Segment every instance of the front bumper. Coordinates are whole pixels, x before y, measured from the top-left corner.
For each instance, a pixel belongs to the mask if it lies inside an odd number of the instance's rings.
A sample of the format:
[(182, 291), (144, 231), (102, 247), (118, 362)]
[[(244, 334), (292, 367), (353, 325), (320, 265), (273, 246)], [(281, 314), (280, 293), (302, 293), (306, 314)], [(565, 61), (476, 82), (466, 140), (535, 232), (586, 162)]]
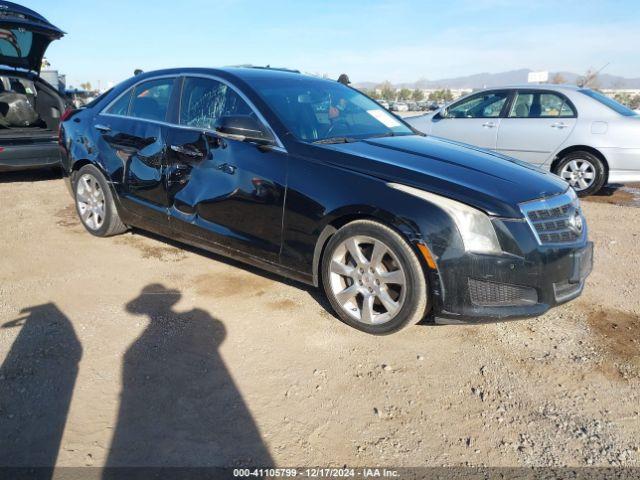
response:
[(593, 244), (588, 241), (576, 246), (560, 248), (541, 248), (524, 257), (509, 254), (495, 255), (466, 254), (462, 257), (439, 262), (437, 274), (433, 274), (431, 281), (434, 288), (434, 315), (438, 323), (473, 323), (535, 317), (543, 314), (552, 307), (572, 300), (582, 293), (585, 281), (593, 267)]

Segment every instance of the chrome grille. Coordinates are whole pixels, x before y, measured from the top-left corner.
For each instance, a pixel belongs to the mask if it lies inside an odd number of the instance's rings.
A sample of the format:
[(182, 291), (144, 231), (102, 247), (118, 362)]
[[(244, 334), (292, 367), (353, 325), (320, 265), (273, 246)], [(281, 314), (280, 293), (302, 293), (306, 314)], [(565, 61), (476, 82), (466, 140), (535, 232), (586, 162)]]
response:
[(580, 241), (586, 234), (586, 223), (583, 218), (578, 199), (573, 190), (569, 189), (566, 193), (521, 204), (520, 207), (531, 227), (539, 243), (545, 245), (565, 245)]

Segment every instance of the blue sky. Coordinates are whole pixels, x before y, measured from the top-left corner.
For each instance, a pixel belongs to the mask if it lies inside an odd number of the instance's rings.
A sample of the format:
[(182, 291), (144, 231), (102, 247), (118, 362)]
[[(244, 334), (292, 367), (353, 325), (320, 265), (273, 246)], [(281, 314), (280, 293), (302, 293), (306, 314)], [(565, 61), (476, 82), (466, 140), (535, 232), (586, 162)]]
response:
[(67, 32), (67, 36), (51, 45), (47, 56), (53, 67), (67, 74), (67, 85), (75, 85), (88, 80), (94, 85), (120, 81), (130, 76), (135, 68), (147, 70), (175, 66), (218, 66), (247, 63), (295, 68), (312, 73), (325, 73), (334, 77), (346, 71), (353, 81), (412, 81), (421, 78), (436, 79), (483, 72), (497, 72), (521, 68), (583, 72), (590, 67), (599, 67), (610, 62), (606, 73), (640, 78), (640, 0), (601, 1), (547, 0), (514, 1), (502, 0), (450, 0), (446, 2), (419, 0), (324, 1), (182, 0), (79, 2), (75, 0), (24, 0), (23, 4), (37, 11)]

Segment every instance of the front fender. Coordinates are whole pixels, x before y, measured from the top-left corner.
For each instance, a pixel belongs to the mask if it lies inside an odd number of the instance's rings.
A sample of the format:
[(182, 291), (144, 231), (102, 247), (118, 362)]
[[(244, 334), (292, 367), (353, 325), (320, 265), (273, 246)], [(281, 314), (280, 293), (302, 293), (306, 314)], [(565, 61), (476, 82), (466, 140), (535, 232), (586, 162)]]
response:
[(390, 187), (384, 180), (361, 173), (339, 168), (329, 168), (324, 164), (297, 158), (290, 162), (291, 168), (283, 224), (283, 244), (281, 259), (283, 265), (308, 276), (317, 284), (319, 262), (324, 245), (333, 232), (349, 221), (365, 218), (377, 220), (395, 229), (417, 249), (417, 244), (422, 243), (428, 247), (434, 259), (452, 257), (464, 253), (464, 247), (454, 222), (440, 207)]
[(315, 244), (313, 259), (313, 284), (319, 287), (319, 279), (320, 263), (324, 249), (331, 236), (337, 232), (338, 228), (352, 221), (360, 219), (365, 219), (376, 220), (395, 229), (415, 248), (418, 242), (424, 243), (419, 227), (415, 224), (409, 223), (399, 218), (387, 211), (364, 205), (355, 205), (351, 206), (346, 206), (328, 214), (325, 219), (324, 225), (321, 229)]

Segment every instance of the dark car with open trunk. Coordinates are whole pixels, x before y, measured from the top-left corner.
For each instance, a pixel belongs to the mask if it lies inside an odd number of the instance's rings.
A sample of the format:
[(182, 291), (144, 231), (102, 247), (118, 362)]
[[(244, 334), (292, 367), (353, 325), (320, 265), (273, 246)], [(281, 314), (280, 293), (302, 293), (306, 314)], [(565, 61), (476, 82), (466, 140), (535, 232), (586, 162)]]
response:
[(40, 77), (41, 65), (45, 51), (51, 42), (62, 37), (64, 33), (36, 12), (11, 2), (0, 1), (0, 171), (17, 170), (59, 165), (60, 157), (57, 145), (57, 131), (66, 107), (64, 97), (52, 86)]

